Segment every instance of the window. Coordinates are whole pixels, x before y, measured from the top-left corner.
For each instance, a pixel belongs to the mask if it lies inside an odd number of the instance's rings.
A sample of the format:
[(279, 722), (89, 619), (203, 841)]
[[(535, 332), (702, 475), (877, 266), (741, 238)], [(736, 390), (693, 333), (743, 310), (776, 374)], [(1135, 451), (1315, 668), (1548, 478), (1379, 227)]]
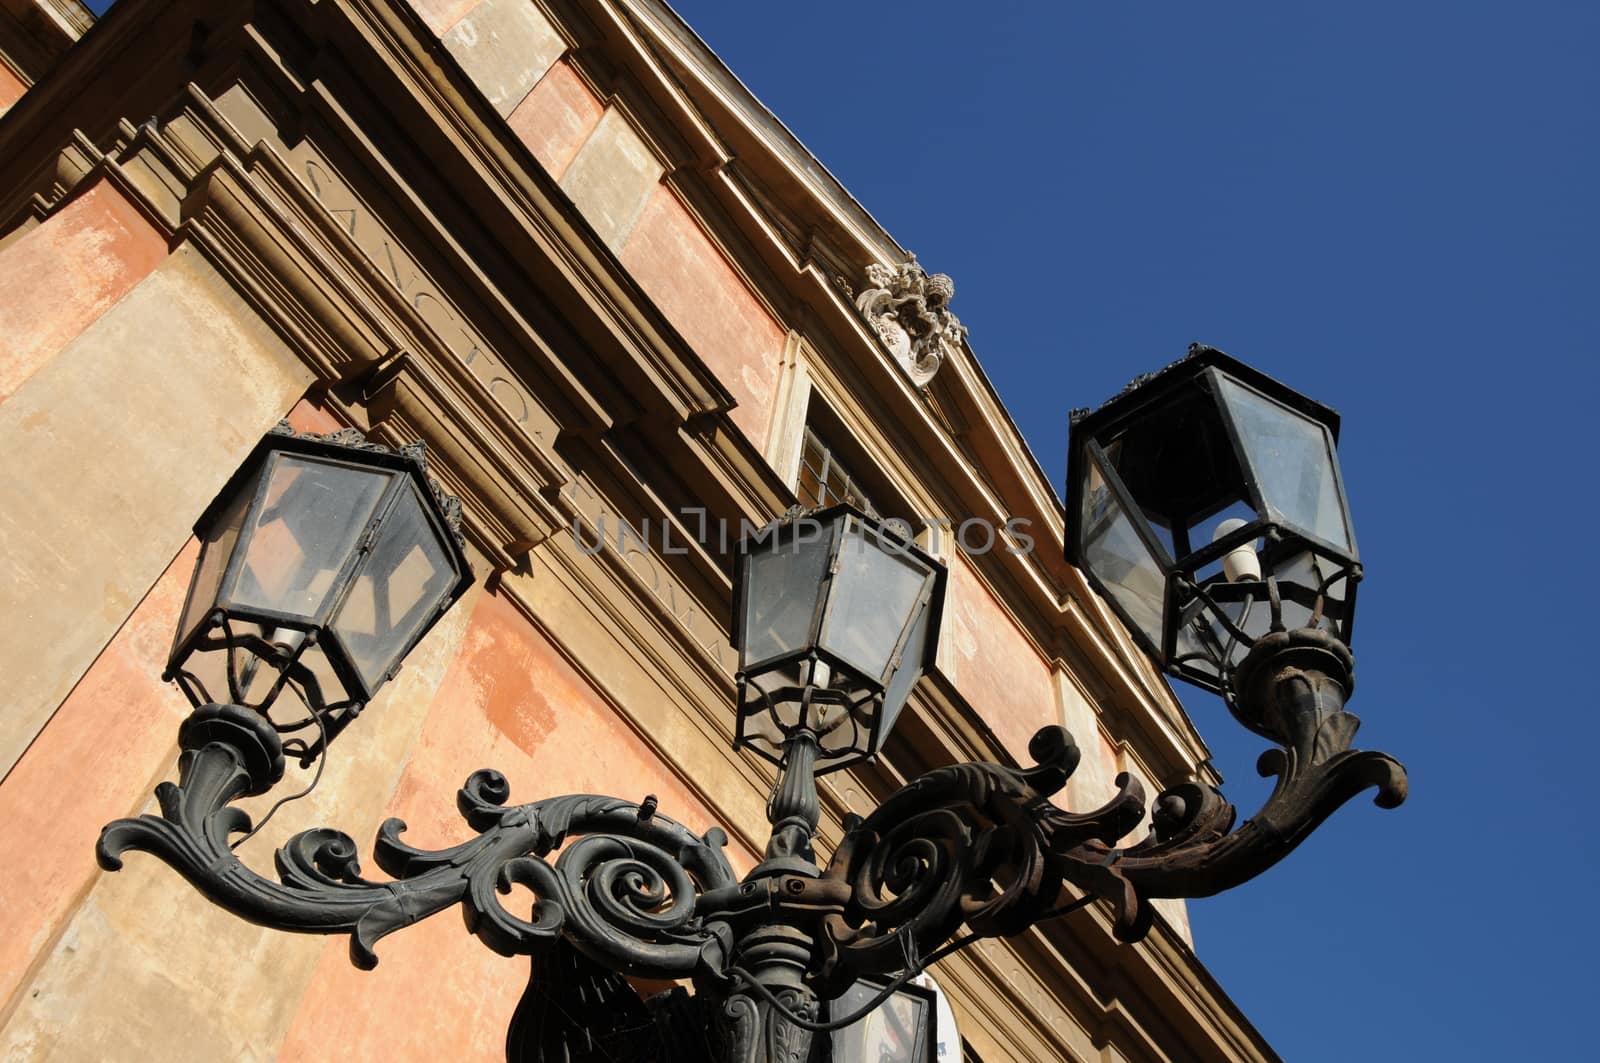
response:
[(812, 425), (806, 424), (804, 432), (796, 491), (802, 506), (822, 508), (842, 502), (849, 502), (875, 518), (881, 515), (845, 465), (824, 442)]

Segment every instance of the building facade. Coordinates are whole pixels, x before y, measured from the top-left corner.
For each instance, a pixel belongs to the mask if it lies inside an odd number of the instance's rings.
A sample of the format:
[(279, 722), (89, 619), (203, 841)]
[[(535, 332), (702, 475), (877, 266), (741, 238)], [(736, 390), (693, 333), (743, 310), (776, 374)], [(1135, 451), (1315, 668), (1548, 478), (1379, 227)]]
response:
[[(499, 1059), (528, 963), (492, 954), (445, 916), (386, 939), (375, 971), (353, 969), (343, 941), (262, 931), (216, 909), (160, 862), (135, 854), (115, 876), (95, 867), (93, 844), (104, 822), (149, 809), (153, 784), (172, 775), (185, 700), (160, 677), (196, 552), (192, 522), (247, 453), (282, 418), (310, 432), (352, 426), (387, 444), (425, 440), (434, 474), (460, 499), (477, 582), (333, 750), (320, 783), (239, 850), (257, 868), (290, 833), (328, 823), (364, 841), (387, 815), (405, 819), (411, 844), (442, 848), (467, 836), (452, 795), (474, 769), (500, 769), (518, 802), (564, 793), (658, 794), (662, 811), (699, 832), (720, 824), (738, 872), (760, 860), (771, 767), (732, 747), (735, 656), (728, 638), (733, 539), (793, 507), (845, 496), (908, 524), (951, 573), (938, 656), (876, 762), (823, 778), (822, 854), (840, 839), (841, 824), (930, 767), (974, 759), (1028, 764), (1027, 741), (1041, 725), (1065, 724), (1085, 753), (1064, 797), (1074, 809), (1102, 805), (1125, 771), (1155, 790), (1206, 771), (1206, 748), (1163, 681), (1063, 556), (1058, 499), (1000, 404), (949, 306), (948, 278), (924, 273), (663, 2), (628, 0), (121, 0), (99, 21), (68, 0), (6, 0), (0, 15), (0, 521), (7, 708), (0, 715), (0, 845), (11, 857), (0, 895), (0, 1057), (23, 1060)], [(1119, 946), (1100, 906), (954, 955), (934, 968), (962, 1031), (942, 1060), (1271, 1060), (1277, 1058), (1195, 958), (1182, 903), (1161, 902), (1161, 919), (1141, 944)], [(293, 772), (254, 812), (309, 781)]]

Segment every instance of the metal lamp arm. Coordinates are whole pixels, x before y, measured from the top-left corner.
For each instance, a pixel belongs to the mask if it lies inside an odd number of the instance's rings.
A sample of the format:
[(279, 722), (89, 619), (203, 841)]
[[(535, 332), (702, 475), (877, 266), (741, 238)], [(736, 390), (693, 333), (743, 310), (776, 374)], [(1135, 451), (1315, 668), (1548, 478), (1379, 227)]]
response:
[(1374, 787), (1379, 807), (1395, 808), (1407, 797), (1406, 769), (1385, 753), (1349, 749), (1359, 721), (1343, 707), (1352, 685), (1349, 651), (1323, 632), (1278, 632), (1260, 639), (1241, 675), (1240, 712), (1280, 746), (1263, 754), (1257, 767), (1279, 781), (1259, 812), (1235, 831), (1236, 809), (1214, 788), (1190, 781), (1158, 794), (1150, 837), (1124, 850), (1115, 844), (1141, 822), (1146, 804), (1139, 781), (1121, 773), (1115, 797), (1091, 813), (1070, 813), (1049, 802), (1078, 765), (1079, 753), (1064, 728), (1044, 727), (1029, 744), (1038, 766), (1025, 769), (978, 763), (935, 769), (902, 788), (865, 819), (852, 821), (823, 878), (849, 890), (846, 911), (829, 919), (818, 988), (826, 997), (860, 976), (907, 970), (965, 926), (974, 937), (1011, 935), (1058, 913), (1064, 883), (1114, 904), (1118, 938), (1135, 942), (1153, 923), (1152, 898), (1210, 896), (1248, 881), (1280, 861), (1351, 797)]
[[(96, 850), (100, 866), (114, 872), (126, 850), (148, 851), (174, 868), (213, 902), (248, 921), (284, 931), (351, 935), (351, 962), (366, 970), (378, 962), (373, 947), (380, 937), (459, 903), (465, 907), (469, 929), (499, 954), (527, 954), (565, 934), (585, 953), (616, 970), (656, 978), (684, 978), (720, 961), (720, 937), (696, 917), (697, 895), (736, 883), (721, 849), (727, 838), (715, 828), (702, 838), (655, 812), (653, 798), (640, 804), (594, 795), (569, 795), (505, 808), (508, 785), (497, 771), (474, 772), (458, 795), (458, 807), (479, 836), (440, 852), (416, 849), (399, 840), (405, 823), (391, 818), (379, 829), (374, 858), (395, 880), (377, 883), (361, 876), (354, 842), (342, 832), (321, 827), (294, 835), (276, 854), (278, 882), (245, 867), (228, 846), (230, 837), (249, 829), (249, 817), (231, 802), (266, 790), (283, 775), (279, 738), (262, 716), (235, 705), (213, 705), (197, 710), (180, 731), (180, 781), (157, 788), (162, 813), (115, 821), (104, 828)], [(530, 919), (513, 915), (498, 901), (514, 884), (529, 887), (537, 899)], [(551, 863), (545, 859), (570, 836), (579, 836)]]
[[(162, 814), (119, 820), (104, 828), (96, 853), (103, 868), (115, 871), (130, 848), (152, 852), (227, 911), (269, 928), (310, 933), (349, 933), (353, 963), (369, 969), (378, 938), (459, 903), (470, 930), (498, 953), (543, 955), (509, 1042), (514, 1058), (565, 1058), (567, 1033), (538, 1034), (552, 970), (576, 971), (601, 995), (621, 1002), (630, 994), (616, 974), (694, 980), (700, 992), (694, 1052), (740, 1063), (807, 1058), (813, 1033), (840, 1025), (821, 1008), (864, 976), (906, 977), (976, 938), (1014, 935), (1085, 903), (1061, 904), (1066, 884), (1114, 904), (1118, 937), (1138, 941), (1153, 923), (1152, 898), (1207, 896), (1247, 881), (1278, 862), (1349, 798), (1374, 786), (1381, 807), (1395, 807), (1406, 798), (1406, 771), (1387, 754), (1349, 749), (1359, 721), (1343, 709), (1352, 686), (1350, 652), (1325, 632), (1303, 630), (1265, 635), (1238, 668), (1234, 711), (1248, 726), (1278, 743), (1258, 765), (1279, 782), (1257, 815), (1234, 831), (1235, 810), (1215, 788), (1188, 781), (1157, 796), (1150, 837), (1125, 849), (1116, 845), (1145, 818), (1140, 783), (1123, 773), (1113, 799), (1089, 813), (1071, 813), (1051, 803), (1078, 765), (1081, 754), (1064, 728), (1046, 726), (1031, 741), (1032, 769), (973, 762), (933, 770), (900, 789), (866, 818), (848, 817), (844, 839), (820, 875), (810, 852), (819, 814), (815, 780), (816, 736), (805, 730), (791, 735), (767, 811), (773, 834), (763, 862), (739, 881), (722, 853), (727, 837), (715, 827), (702, 837), (656, 813), (654, 797), (639, 803), (592, 795), (570, 795), (507, 807), (508, 784), (496, 771), (477, 771), (458, 794), (458, 807), (478, 836), (450, 849), (426, 851), (402, 843), (403, 822), (391, 819), (380, 828), (374, 854), (393, 882), (362, 878), (353, 841), (341, 832), (319, 827), (293, 836), (276, 854), (278, 882), (239, 862), (228, 842), (250, 826), (235, 800), (269, 790), (283, 775), (283, 745), (269, 722), (237, 705), (203, 705), (180, 730), (180, 781), (157, 788)], [(508, 912), (499, 898), (519, 884), (535, 896), (527, 919)], [(640, 1012), (611, 1032), (626, 1040)]]
[(1405, 801), (1409, 785), (1404, 767), (1387, 753), (1350, 749), (1361, 721), (1343, 708), (1353, 687), (1353, 661), (1346, 647), (1322, 631), (1303, 629), (1269, 634), (1258, 641), (1239, 671), (1234, 713), (1279, 745), (1262, 753), (1256, 768), (1262, 776), (1276, 777), (1275, 787), (1259, 811), (1235, 831), (1236, 809), (1214, 787), (1190, 782), (1166, 790), (1155, 800), (1150, 837), (1126, 850), (1112, 850), (1107, 843), (1076, 844), (1053, 834), (1053, 847), (1065, 878), (1117, 901), (1117, 935), (1135, 941), (1148, 930), (1152, 916), (1146, 898), (1214, 896), (1254, 878), (1288, 855), (1337, 809), (1363, 791), (1376, 788), (1375, 805), (1394, 809)]

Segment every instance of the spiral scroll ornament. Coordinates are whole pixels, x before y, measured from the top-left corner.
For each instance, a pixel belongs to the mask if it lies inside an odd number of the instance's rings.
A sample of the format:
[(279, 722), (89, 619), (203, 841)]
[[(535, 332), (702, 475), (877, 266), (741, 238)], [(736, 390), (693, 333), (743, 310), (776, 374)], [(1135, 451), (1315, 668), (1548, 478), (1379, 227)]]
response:
[(1393, 809), (1406, 799), (1406, 770), (1388, 754), (1349, 748), (1360, 721), (1343, 708), (1353, 684), (1350, 651), (1320, 631), (1293, 631), (1265, 636), (1241, 668), (1238, 712), (1262, 721), (1261, 730), (1281, 744), (1260, 756), (1258, 771), (1278, 781), (1260, 811), (1235, 831), (1236, 810), (1216, 788), (1185, 781), (1156, 796), (1148, 837), (1124, 849), (1117, 844), (1143, 820), (1146, 802), (1139, 781), (1121, 773), (1113, 799), (1090, 813), (1070, 813), (1049, 802), (1077, 767), (1080, 752), (1062, 727), (1044, 727), (1029, 744), (1037, 765), (1027, 770), (980, 762), (937, 769), (908, 784), (863, 820), (854, 820), (823, 877), (849, 886), (847, 910), (827, 921), (826, 953), (817, 980), (824, 997), (864, 974), (886, 974), (916, 966), (963, 927), (971, 938), (1016, 934), (1061, 909), (1067, 883), (1082, 895), (1111, 902), (1116, 936), (1127, 942), (1142, 939), (1153, 923), (1151, 899), (1211, 896), (1248, 881), (1286, 857), (1331, 814), (1361, 791), (1374, 788), (1376, 805)]
[[(242, 863), (229, 847), (231, 837), (249, 830), (249, 817), (230, 802), (265, 790), (283, 774), (283, 759), (277, 736), (257, 714), (230, 704), (198, 709), (181, 731), (180, 781), (157, 789), (161, 815), (118, 820), (104, 828), (96, 852), (103, 869), (117, 871), (127, 850), (147, 851), (170, 865), (214, 902), (249, 921), (283, 931), (350, 935), (351, 962), (365, 970), (375, 965), (377, 939), (445, 909), (462, 904), (469, 929), (498, 954), (529, 954), (565, 934), (588, 956), (616, 970), (653, 978), (683, 978), (717, 962), (719, 938), (696, 915), (699, 894), (736, 883), (722, 850), (727, 838), (715, 828), (702, 837), (654, 811), (654, 799), (639, 803), (592, 795), (568, 795), (508, 807), (509, 786), (497, 771), (476, 771), (458, 793), (458, 808), (477, 836), (453, 848), (428, 852), (401, 841), (405, 823), (391, 818), (380, 827), (373, 855), (392, 882), (362, 877), (354, 842), (343, 832), (321, 827), (295, 834), (276, 854), (277, 881), (259, 874)], [(516, 884), (531, 890), (534, 900), (528, 916), (507, 909), (504, 897)]]
[[(276, 854), (276, 881), (245, 867), (229, 846), (251, 823), (233, 801), (267, 791), (284, 773), (283, 747), (268, 721), (239, 705), (205, 705), (180, 730), (180, 780), (157, 788), (161, 814), (114, 821), (103, 830), (97, 852), (102, 867), (116, 871), (128, 849), (147, 851), (169, 864), (216, 904), (254, 923), (287, 931), (349, 935), (352, 961), (371, 968), (380, 937), (458, 904), (470, 930), (494, 951), (542, 958), (507, 1044), (518, 1063), (563, 1058), (703, 1058), (707, 1044), (737, 1063), (805, 1063), (817, 1034), (856, 1021), (825, 1009), (862, 977), (888, 981), (885, 994), (942, 956), (978, 938), (1014, 935), (1097, 898), (1110, 903), (1116, 935), (1133, 942), (1153, 925), (1152, 898), (1208, 896), (1253, 878), (1289, 854), (1334, 810), (1367, 788), (1381, 807), (1395, 807), (1407, 796), (1405, 770), (1387, 754), (1350, 749), (1359, 721), (1343, 708), (1353, 685), (1350, 651), (1323, 632), (1297, 631), (1265, 635), (1238, 668), (1236, 713), (1277, 744), (1258, 765), (1278, 783), (1259, 812), (1235, 830), (1236, 811), (1215, 788), (1191, 780), (1157, 794), (1147, 838), (1121, 846), (1145, 817), (1141, 785), (1124, 773), (1111, 800), (1091, 812), (1073, 813), (1051, 803), (1078, 765), (1081, 754), (1064, 728), (1046, 726), (1030, 743), (1033, 768), (971, 762), (932, 770), (901, 789), (865, 818), (851, 816), (832, 860), (819, 872), (810, 852), (819, 812), (808, 734), (795, 735), (767, 813), (773, 835), (763, 863), (737, 880), (722, 852), (727, 837), (715, 827), (701, 837), (656, 812), (656, 802), (574, 794), (508, 806), (509, 785), (497, 771), (474, 772), (458, 795), (458, 809), (477, 835), (450, 849), (427, 851), (402, 842), (404, 823), (392, 818), (379, 828), (374, 858), (389, 880), (363, 878), (352, 839), (326, 827), (295, 834)], [(542, 1029), (540, 1017), (632, 992), (617, 975), (693, 980), (697, 997), (679, 990), (636, 1008), (609, 1008), (615, 1020)], [(538, 978), (559, 969), (589, 989), (570, 1000)], [(516, 886), (532, 894), (532, 903), (514, 912), (505, 899)], [(605, 1046), (605, 1056), (571, 1054), (579, 1042)]]

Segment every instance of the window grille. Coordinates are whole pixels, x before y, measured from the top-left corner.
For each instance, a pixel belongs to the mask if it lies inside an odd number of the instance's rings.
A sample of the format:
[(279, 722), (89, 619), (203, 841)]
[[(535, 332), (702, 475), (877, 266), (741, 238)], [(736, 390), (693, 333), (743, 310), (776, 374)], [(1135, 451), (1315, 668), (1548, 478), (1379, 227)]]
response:
[(798, 481), (796, 489), (801, 505), (818, 509), (843, 502), (849, 502), (873, 517), (880, 516), (879, 512), (852, 477), (814, 430), (808, 425), (805, 429)]

